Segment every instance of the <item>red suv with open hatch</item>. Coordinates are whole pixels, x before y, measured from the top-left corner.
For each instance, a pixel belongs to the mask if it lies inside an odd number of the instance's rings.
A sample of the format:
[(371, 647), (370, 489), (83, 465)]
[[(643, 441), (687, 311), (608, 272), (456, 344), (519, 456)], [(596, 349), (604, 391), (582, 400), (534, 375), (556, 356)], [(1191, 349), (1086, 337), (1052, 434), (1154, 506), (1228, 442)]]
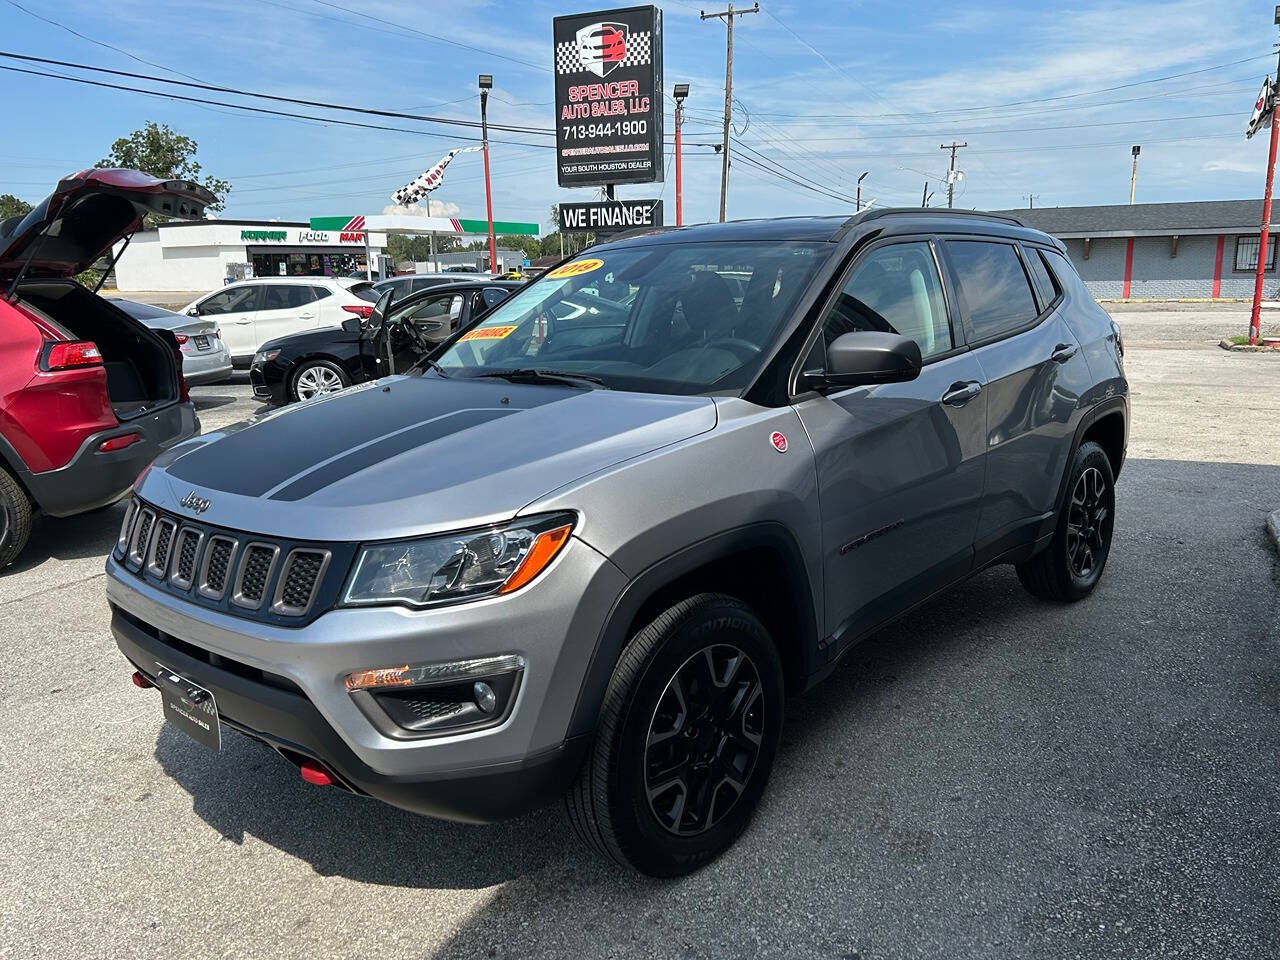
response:
[(151, 330), (72, 279), (140, 227), (148, 214), (187, 219), (198, 219), (215, 197), (197, 184), (179, 180), (164, 181), (130, 169), (91, 169), (65, 177), (49, 197), (24, 216), (0, 221), (0, 570), (9, 565), (25, 546), (35, 514), (62, 517), (94, 510), (120, 499), (158, 452), (195, 434), (200, 427), (181, 375), (181, 354), (171, 332)]

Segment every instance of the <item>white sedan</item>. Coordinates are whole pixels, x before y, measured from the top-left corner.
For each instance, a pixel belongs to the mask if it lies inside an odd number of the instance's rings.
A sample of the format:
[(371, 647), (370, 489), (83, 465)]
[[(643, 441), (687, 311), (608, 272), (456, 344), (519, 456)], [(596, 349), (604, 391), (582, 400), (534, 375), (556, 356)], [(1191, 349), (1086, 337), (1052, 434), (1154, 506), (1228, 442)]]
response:
[(235, 282), (195, 300), (181, 311), (189, 316), (215, 319), (221, 328), (222, 338), (236, 363), (247, 363), (263, 343), (287, 335), (320, 327), (339, 327), (346, 318), (370, 316), (379, 294), (368, 281), (345, 278), (298, 276), (255, 279)]

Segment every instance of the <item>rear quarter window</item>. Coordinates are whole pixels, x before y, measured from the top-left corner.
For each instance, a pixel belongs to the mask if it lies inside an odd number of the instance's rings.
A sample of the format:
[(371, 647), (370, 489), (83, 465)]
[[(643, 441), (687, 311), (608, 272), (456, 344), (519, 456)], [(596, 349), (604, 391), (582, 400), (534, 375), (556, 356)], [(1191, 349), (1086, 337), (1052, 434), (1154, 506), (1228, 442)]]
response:
[(1039, 313), (1030, 282), (1016, 248), (1010, 243), (959, 240), (947, 242), (947, 248), (967, 307), (971, 340), (981, 341), (1007, 334), (1033, 323)]

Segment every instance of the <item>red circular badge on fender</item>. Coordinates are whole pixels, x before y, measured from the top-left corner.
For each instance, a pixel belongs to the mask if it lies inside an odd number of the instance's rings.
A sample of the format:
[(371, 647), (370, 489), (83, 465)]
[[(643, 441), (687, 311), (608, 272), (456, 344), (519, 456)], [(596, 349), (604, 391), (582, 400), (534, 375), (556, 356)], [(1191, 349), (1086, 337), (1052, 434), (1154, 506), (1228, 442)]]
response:
[(780, 453), (785, 453), (788, 448), (788, 441), (784, 434), (774, 431), (770, 438), (773, 447)]

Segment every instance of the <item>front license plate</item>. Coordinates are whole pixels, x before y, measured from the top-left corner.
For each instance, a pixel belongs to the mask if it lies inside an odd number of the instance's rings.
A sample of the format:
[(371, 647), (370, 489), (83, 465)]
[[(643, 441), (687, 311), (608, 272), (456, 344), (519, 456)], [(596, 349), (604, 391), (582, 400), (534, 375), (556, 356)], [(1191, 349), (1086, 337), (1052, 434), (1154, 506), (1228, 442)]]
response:
[(215, 751), (220, 751), (220, 728), (216, 703), (213, 693), (174, 672), (157, 662), (157, 684), (161, 692), (165, 719), (186, 733), (199, 743)]
[(197, 335), (195, 338), (195, 343), (197, 350), (205, 350), (209, 349), (210, 343), (207, 335)]

